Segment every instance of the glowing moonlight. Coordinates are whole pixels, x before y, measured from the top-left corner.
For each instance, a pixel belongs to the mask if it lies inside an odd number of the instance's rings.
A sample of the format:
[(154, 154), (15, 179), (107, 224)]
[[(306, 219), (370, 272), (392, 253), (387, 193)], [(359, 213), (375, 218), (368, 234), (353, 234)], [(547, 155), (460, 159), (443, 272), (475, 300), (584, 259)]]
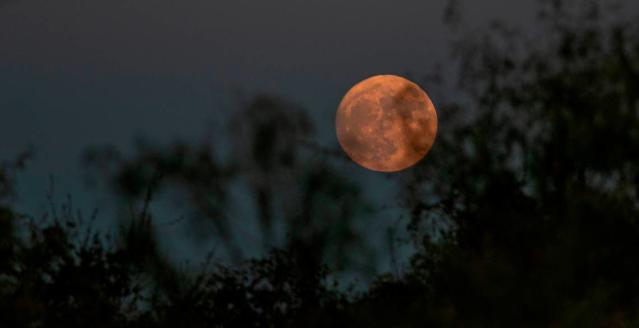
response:
[(416, 84), (399, 76), (389, 75), (377, 75), (362, 81), (349, 90), (340, 103), (336, 117), (336, 130), (339, 143), (350, 158), (360, 165), (373, 171), (388, 172), (400, 171), (414, 165), (428, 153), (434, 142), (438, 127), (436, 111), (428, 95)]

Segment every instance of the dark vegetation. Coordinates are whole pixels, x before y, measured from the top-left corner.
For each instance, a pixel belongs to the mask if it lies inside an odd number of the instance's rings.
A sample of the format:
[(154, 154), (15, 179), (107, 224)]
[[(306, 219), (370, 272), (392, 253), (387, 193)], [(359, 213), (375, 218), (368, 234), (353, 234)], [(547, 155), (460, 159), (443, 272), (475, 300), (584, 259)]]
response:
[[(406, 227), (416, 251), (400, 274), (379, 275), (364, 292), (354, 292), (327, 277), (366, 258), (354, 225), (374, 210), (366, 204), (359, 186), (332, 166), (340, 153), (309, 144), (313, 126), (298, 107), (265, 95), (250, 102), (233, 124), (233, 157), (222, 160), (211, 144), (141, 145), (136, 153), (127, 155), (107, 146), (88, 151), (85, 160), (95, 178), (107, 182), (122, 203), (117, 234), (90, 230), (92, 215), (84, 218), (69, 204), (54, 206), (44, 218), (16, 212), (12, 206), (13, 179), (26, 162), (28, 153), (0, 169), (0, 327), (18, 327), (442, 327), (633, 327), (639, 325), (639, 24), (612, 18), (607, 9), (590, 1), (575, 11), (559, 0), (542, 3), (537, 28), (530, 34), (496, 22), (484, 33), (469, 35), (454, 46), (460, 77), (456, 82), (458, 101), (439, 105), (440, 135), (428, 159), (401, 176), (399, 200), (411, 219)], [(210, 259), (201, 271), (184, 270), (170, 262), (159, 247), (153, 203), (157, 195), (174, 192), (188, 203), (194, 233), (211, 228), (232, 260), (245, 258), (242, 243), (229, 231), (240, 219), (228, 214), (232, 186), (239, 183), (248, 185), (247, 201), (256, 205), (266, 257), (220, 263)], [(283, 222), (287, 242), (276, 245), (276, 222)], [(449, 14), (452, 24), (461, 24), (452, 10)]]

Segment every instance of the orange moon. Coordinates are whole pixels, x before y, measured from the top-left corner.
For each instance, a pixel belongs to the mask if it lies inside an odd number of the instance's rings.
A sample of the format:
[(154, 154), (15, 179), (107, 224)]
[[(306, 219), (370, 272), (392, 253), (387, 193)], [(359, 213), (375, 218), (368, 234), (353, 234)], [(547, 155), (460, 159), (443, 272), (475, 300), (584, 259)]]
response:
[(381, 172), (394, 172), (403, 170), (414, 165), (424, 157), (432, 147), (436, 136), (438, 124), (436, 111), (428, 95), (416, 84), (399, 76), (389, 75), (376, 75), (360, 82), (350, 89), (343, 98), (338, 108), (336, 118), (336, 132), (339, 143), (348, 156), (359, 165), (371, 170)]

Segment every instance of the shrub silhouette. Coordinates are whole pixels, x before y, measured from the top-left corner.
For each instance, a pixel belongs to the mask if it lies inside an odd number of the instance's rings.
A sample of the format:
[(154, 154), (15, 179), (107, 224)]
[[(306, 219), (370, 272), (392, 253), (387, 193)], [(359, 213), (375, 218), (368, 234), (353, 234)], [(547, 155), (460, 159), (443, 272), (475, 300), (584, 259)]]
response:
[[(332, 274), (368, 256), (353, 226), (373, 211), (357, 184), (334, 169), (335, 151), (311, 144), (312, 126), (299, 108), (277, 98), (261, 96), (248, 103), (231, 125), (235, 143), (231, 157), (221, 158), (211, 142), (193, 145), (179, 142), (167, 147), (141, 143), (134, 154), (124, 154), (111, 147), (93, 148), (84, 158), (99, 179), (105, 178), (123, 206), (118, 218), (121, 228), (113, 235), (91, 231), (69, 204), (53, 208), (44, 219), (18, 214), (11, 206), (12, 172), (23, 164), (5, 165), (0, 171), (0, 325), (10, 327), (67, 326), (142, 327), (326, 327), (339, 326), (392, 327), (450, 326), (497, 327), (529, 326), (624, 327), (639, 324), (639, 267), (636, 257), (639, 247), (639, 72), (639, 25), (614, 19), (596, 2), (587, 1), (583, 10), (571, 10), (566, 1), (543, 1), (536, 37), (496, 22), (487, 31), (464, 38), (455, 46), (460, 101), (440, 105), (440, 134), (428, 159), (401, 176), (399, 196), (411, 222), (406, 226), (416, 250), (402, 275), (380, 274), (365, 291), (355, 292), (332, 281)], [(187, 200), (193, 232), (212, 226), (230, 261), (212, 262), (198, 273), (175, 266), (160, 249), (155, 199), (168, 193)], [(232, 215), (233, 187), (244, 185), (242, 202), (254, 204), (265, 256), (248, 259), (241, 240), (231, 232), (234, 225), (246, 222)], [(452, 11), (447, 14), (459, 25), (460, 18)]]

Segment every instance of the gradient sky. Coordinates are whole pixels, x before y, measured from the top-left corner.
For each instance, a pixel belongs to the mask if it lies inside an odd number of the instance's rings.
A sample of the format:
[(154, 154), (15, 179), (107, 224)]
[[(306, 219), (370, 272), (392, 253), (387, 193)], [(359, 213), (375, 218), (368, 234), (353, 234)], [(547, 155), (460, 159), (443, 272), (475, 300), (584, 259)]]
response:
[[(5, 0), (0, 8), (0, 158), (6, 159), (29, 144), (35, 145), (40, 159), (46, 158), (46, 163), (34, 163), (32, 167), (45, 176), (50, 173), (59, 175), (76, 168), (78, 155), (89, 144), (113, 143), (119, 145), (128, 144), (136, 134), (166, 140), (176, 137), (189, 138), (204, 130), (206, 123), (219, 124), (235, 107), (234, 94), (240, 91), (248, 95), (265, 92), (282, 96), (307, 108), (322, 130), (330, 129), (339, 99), (351, 85), (371, 75), (383, 73), (403, 74), (407, 72), (425, 74), (446, 56), (450, 33), (441, 21), (447, 1), (283, 0), (262, 1), (242, 0), (225, 1), (125, 0), (94, 1), (72, 0)], [(483, 22), (493, 18), (509, 18), (517, 20), (531, 15), (533, 0), (515, 3), (492, 0), (461, 2), (471, 22)], [(325, 142), (334, 144), (334, 133), (325, 133)]]
[[(235, 93), (240, 92), (249, 96), (258, 92), (274, 94), (304, 106), (318, 125), (318, 142), (330, 146), (336, 146), (333, 124), (335, 111), (341, 97), (356, 82), (375, 74), (426, 75), (438, 63), (445, 65), (452, 34), (441, 20), (448, 0), (398, 0), (388, 1), (344, 0), (192, 0), (188, 1), (166, 0), (0, 0), (0, 160), (9, 159), (29, 145), (35, 145), (36, 157), (29, 170), (20, 177), (23, 206), (36, 206), (45, 202), (45, 191), (50, 173), (55, 176), (59, 193), (72, 193), (87, 209), (105, 206), (106, 201), (95, 195), (83, 193), (79, 157), (86, 146), (98, 144), (129, 145), (135, 136), (144, 136), (161, 142), (177, 138), (191, 140), (201, 135), (208, 126), (222, 127), (225, 118), (237, 108)], [(533, 19), (535, 1), (468, 0), (460, 1), (468, 26), (482, 26), (495, 17), (525, 24)], [(379, 181), (360, 169), (355, 176), (367, 181)], [(436, 91), (428, 90), (436, 106), (439, 96)]]

